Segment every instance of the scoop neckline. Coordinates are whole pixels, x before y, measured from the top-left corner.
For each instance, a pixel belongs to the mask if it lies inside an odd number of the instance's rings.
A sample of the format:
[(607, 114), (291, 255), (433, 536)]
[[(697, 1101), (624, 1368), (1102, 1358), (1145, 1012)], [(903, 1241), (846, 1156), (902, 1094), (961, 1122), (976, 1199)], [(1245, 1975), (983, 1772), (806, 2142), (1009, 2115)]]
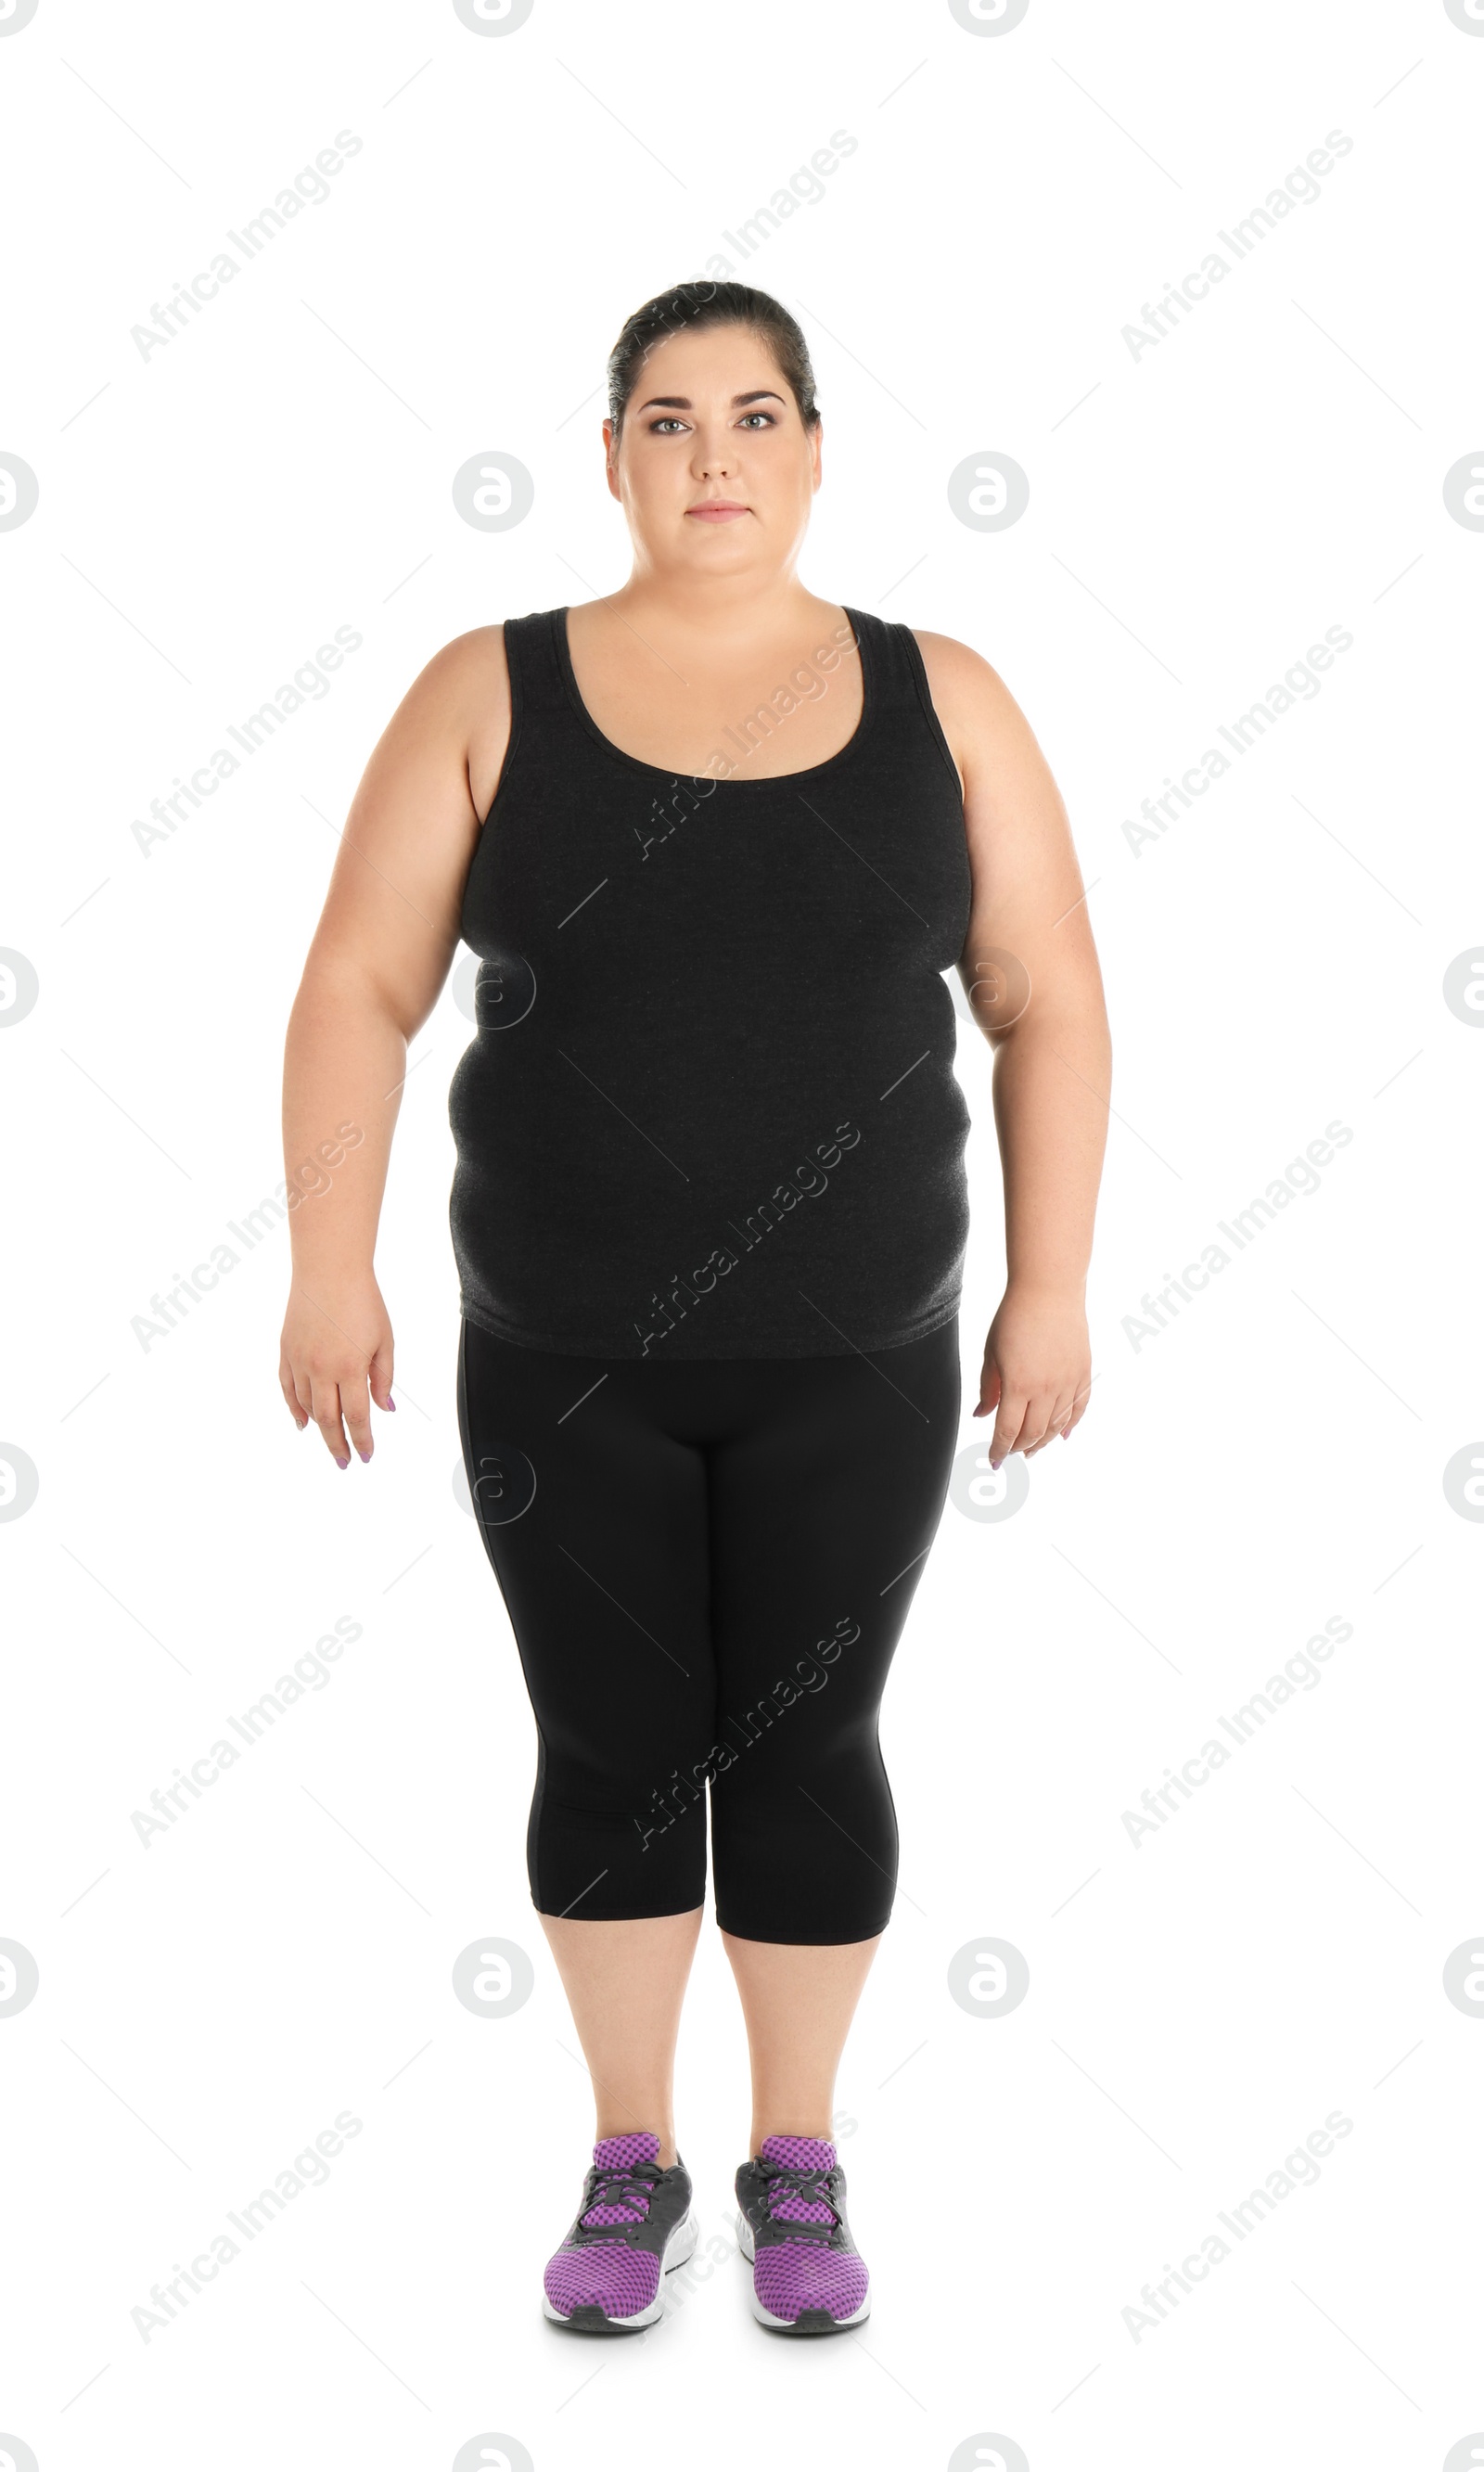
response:
[(862, 702), (856, 728), (842, 748), (817, 765), (785, 773), (746, 778), (688, 772), (682, 769), (662, 767), (633, 756), (606, 736), (585, 704), (576, 678), (568, 633), (569, 604), (552, 612), (554, 637), (559, 670), (570, 705), (588, 735), (615, 760), (645, 776), (670, 782), (710, 780), (715, 788), (756, 792), (820, 778), (857, 753), (875, 716), (877, 694), (874, 654), (870, 647), (866, 615), (846, 604), (839, 604), (854, 632), (861, 669)]

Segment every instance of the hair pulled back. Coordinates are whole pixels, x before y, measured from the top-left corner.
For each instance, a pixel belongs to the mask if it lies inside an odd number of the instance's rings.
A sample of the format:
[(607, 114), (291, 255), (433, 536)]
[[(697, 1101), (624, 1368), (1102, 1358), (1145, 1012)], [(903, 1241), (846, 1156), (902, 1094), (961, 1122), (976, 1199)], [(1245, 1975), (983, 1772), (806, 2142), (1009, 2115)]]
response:
[(607, 361), (607, 391), (615, 445), (621, 437), (624, 411), (650, 351), (673, 334), (738, 322), (750, 328), (768, 345), (789, 387), (806, 429), (813, 429), (821, 418), (814, 392), (814, 376), (805, 337), (791, 314), (774, 297), (738, 282), (699, 280), (678, 284), (648, 300), (627, 318)]

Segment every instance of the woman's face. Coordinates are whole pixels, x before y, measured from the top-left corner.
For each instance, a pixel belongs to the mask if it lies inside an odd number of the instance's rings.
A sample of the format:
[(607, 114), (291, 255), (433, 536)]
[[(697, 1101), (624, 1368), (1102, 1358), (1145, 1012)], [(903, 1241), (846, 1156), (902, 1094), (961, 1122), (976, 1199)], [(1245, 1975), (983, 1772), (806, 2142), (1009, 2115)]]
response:
[(789, 384), (766, 344), (745, 325), (729, 324), (670, 335), (648, 354), (628, 400), (617, 447), (610, 419), (603, 422), (609, 487), (624, 508), (640, 570), (677, 577), (762, 577), (788, 571), (798, 558), (820, 471), (820, 429), (806, 430)]

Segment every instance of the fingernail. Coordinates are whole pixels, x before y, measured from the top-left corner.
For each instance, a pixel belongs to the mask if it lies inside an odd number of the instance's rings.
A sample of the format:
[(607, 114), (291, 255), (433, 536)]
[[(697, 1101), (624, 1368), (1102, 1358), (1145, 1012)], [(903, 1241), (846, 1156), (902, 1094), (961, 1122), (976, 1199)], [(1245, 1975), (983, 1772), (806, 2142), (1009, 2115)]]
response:
[(348, 1457), (342, 1458), (337, 1456), (336, 1464), (342, 1470), (347, 1469), (350, 1463)]
[(387, 1404), (389, 1411), (395, 1412), (396, 1403), (389, 1393)]
[(363, 1450), (358, 1452), (363, 1463), (368, 1462), (371, 1457), (371, 1452), (368, 1450)]

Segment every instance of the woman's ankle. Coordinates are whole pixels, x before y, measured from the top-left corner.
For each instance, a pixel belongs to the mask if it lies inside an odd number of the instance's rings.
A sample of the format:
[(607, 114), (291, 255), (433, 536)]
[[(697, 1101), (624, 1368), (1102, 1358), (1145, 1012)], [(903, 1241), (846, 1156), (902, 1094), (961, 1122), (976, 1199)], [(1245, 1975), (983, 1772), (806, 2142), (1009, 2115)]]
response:
[(762, 2125), (754, 2121), (748, 2152), (755, 2157), (761, 2153), (764, 2142), (769, 2136), (786, 2136), (814, 2139), (834, 2144), (833, 2121), (805, 2107), (791, 2108), (785, 2107)]
[[(658, 2163), (661, 2169), (671, 2169), (677, 2159), (676, 2144), (672, 2122), (661, 2125), (660, 2120), (652, 2115), (644, 2115), (643, 2127), (659, 2138)], [(601, 2114), (597, 2117), (594, 2139), (599, 2142), (635, 2133), (637, 2125), (634, 2113), (625, 2113), (620, 2121), (605, 2120)]]

